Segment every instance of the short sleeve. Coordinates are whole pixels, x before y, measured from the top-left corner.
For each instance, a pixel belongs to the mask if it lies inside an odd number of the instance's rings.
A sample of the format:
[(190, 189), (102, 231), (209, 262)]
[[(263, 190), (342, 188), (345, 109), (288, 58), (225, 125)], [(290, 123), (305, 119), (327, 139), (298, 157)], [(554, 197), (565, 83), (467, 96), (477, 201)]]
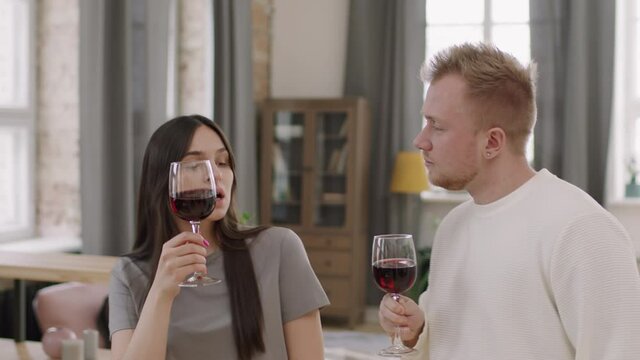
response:
[(296, 319), (313, 310), (329, 305), (329, 301), (323, 289), (310, 264), (301, 240), (293, 231), (283, 228), (282, 235), (280, 259), (279, 280), (281, 304), (282, 321), (285, 323)]
[(119, 258), (112, 271), (109, 286), (109, 332), (111, 337), (116, 331), (127, 329), (135, 329), (138, 320), (138, 317), (133, 293), (128, 280), (132, 277), (127, 275), (127, 269), (131, 270), (132, 262), (127, 258)]

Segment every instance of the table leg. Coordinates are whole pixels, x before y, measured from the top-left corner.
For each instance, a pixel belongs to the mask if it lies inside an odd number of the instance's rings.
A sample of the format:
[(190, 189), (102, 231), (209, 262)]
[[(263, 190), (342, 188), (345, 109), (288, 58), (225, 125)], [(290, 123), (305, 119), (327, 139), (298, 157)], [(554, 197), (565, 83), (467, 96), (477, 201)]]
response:
[(14, 340), (17, 342), (22, 342), (26, 340), (26, 291), (25, 284), (23, 280), (16, 279), (14, 282), (14, 318), (13, 322), (14, 326)]

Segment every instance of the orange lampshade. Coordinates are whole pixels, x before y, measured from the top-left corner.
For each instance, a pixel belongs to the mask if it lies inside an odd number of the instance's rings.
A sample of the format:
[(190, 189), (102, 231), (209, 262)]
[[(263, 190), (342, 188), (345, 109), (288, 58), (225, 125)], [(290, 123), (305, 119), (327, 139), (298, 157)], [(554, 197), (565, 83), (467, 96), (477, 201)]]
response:
[(419, 193), (428, 189), (429, 185), (427, 177), (426, 169), (424, 165), (424, 160), (419, 152), (402, 151), (397, 154), (394, 167), (390, 189), (394, 193)]

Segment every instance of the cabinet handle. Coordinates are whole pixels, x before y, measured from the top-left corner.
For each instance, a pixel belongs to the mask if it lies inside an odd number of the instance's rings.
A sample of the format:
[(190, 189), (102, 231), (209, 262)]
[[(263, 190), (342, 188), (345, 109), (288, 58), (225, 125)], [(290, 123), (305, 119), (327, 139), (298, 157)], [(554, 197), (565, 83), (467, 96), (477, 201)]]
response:
[(324, 265), (327, 267), (331, 267), (332, 263), (332, 261), (330, 260), (325, 260)]

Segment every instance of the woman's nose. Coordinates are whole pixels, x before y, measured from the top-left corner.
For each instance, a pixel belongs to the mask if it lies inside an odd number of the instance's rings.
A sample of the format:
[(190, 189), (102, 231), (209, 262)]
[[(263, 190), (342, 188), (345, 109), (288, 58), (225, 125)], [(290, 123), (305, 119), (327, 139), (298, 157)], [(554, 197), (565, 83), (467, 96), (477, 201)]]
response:
[(214, 178), (217, 181), (221, 179), (222, 177), (221, 172), (217, 165), (213, 162), (212, 163), (212, 170)]

